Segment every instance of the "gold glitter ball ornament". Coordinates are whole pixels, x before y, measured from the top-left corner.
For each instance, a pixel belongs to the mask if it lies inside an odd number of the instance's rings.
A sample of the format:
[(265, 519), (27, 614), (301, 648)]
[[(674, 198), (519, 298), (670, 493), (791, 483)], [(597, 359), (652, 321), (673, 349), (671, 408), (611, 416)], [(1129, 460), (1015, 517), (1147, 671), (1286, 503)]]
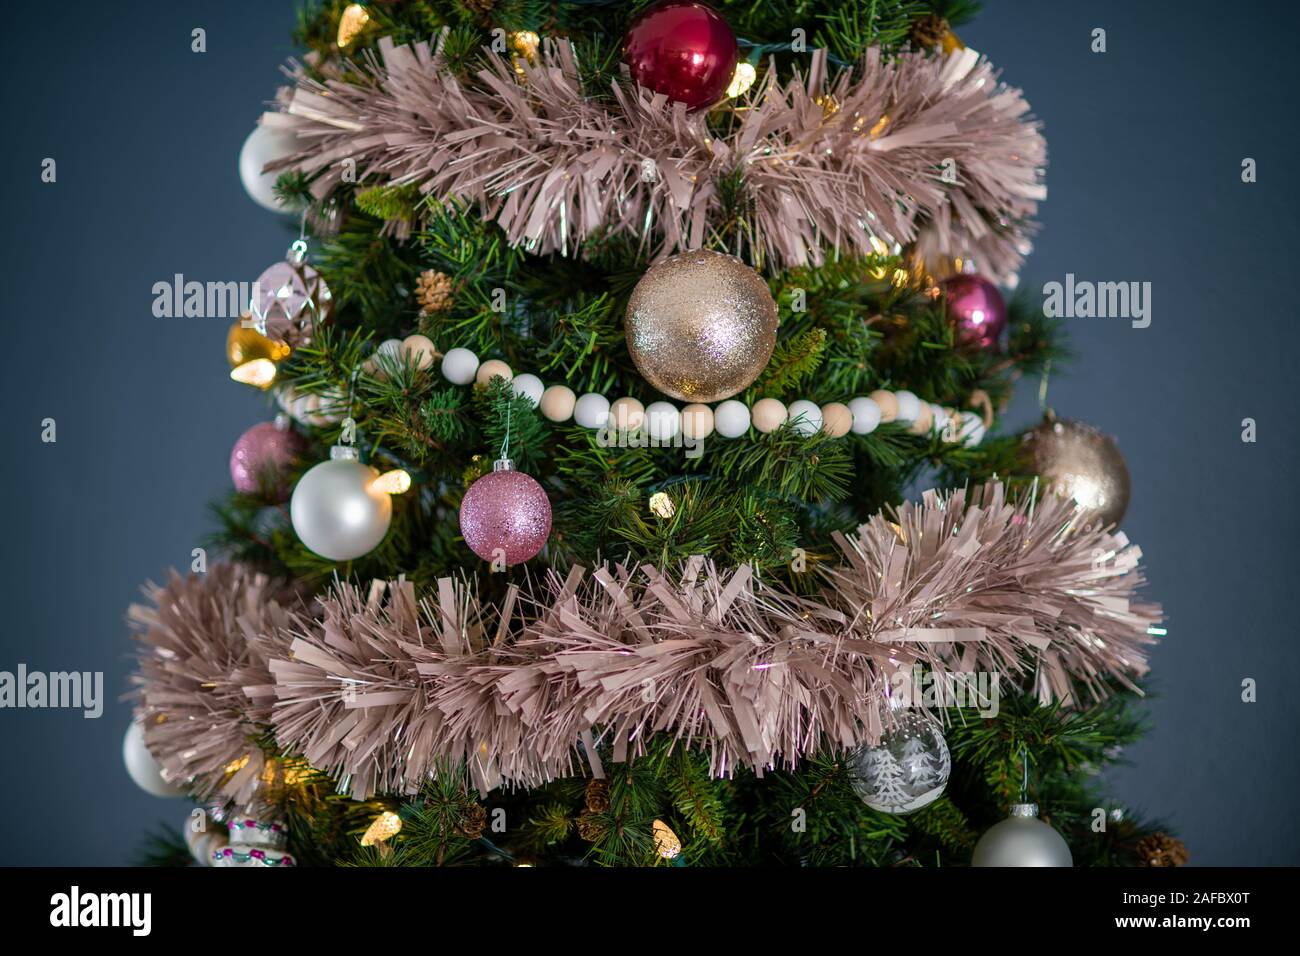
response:
[(1110, 437), (1082, 422), (1056, 419), (1049, 413), (1042, 424), (1026, 434), (1023, 440), (1023, 468), (1041, 478), (1044, 484), (1063, 497), (1074, 498), (1084, 513), (1080, 526), (1099, 525), (1106, 527), (1119, 524), (1126, 512), (1130, 495), (1130, 477), (1126, 464), (1115, 443)]
[(676, 399), (706, 404), (728, 398), (748, 387), (765, 368), (773, 352), (779, 318), (777, 306), (764, 280), (751, 268), (733, 256), (706, 250), (696, 250), (667, 258), (651, 267), (634, 288), (625, 317), (627, 347), (641, 375), (655, 388)]

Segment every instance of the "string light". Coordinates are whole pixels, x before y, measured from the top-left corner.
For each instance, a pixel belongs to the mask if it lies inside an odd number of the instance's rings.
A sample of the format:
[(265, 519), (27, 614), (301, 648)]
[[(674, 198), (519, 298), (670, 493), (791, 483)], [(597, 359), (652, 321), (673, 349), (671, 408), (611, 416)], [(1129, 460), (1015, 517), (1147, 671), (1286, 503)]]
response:
[(649, 500), (649, 508), (652, 513), (661, 518), (667, 519), (672, 518), (675, 514), (675, 505), (667, 494), (662, 491), (653, 493)]
[(664, 859), (674, 859), (680, 854), (682, 847), (681, 841), (672, 829), (662, 821), (657, 819), (652, 822), (652, 834), (657, 852)]
[(374, 479), (371, 485), (373, 489), (391, 495), (403, 494), (411, 487), (412, 481), (410, 474), (402, 469), (395, 469), (384, 473)]
[(231, 366), (231, 378), (235, 381), (264, 389), (269, 388), (276, 376), (278, 363), (289, 356), (291, 349), (287, 343), (270, 339), (250, 324), (252, 320), (246, 317), (233, 325), (228, 334), (226, 347), (227, 357)]
[(347, 5), (340, 18), (337, 36), (337, 46), (341, 49), (347, 47), (362, 31), (371, 18), (363, 5), (357, 3)]
[(396, 813), (389, 811), (383, 811), (370, 825), (360, 840), (361, 846), (366, 847), (383, 843), (398, 833), (402, 828), (401, 818)]
[(755, 66), (751, 63), (743, 61), (737, 64), (732, 80), (726, 91), (726, 96), (733, 98), (741, 96), (752, 86), (756, 79), (757, 73)]

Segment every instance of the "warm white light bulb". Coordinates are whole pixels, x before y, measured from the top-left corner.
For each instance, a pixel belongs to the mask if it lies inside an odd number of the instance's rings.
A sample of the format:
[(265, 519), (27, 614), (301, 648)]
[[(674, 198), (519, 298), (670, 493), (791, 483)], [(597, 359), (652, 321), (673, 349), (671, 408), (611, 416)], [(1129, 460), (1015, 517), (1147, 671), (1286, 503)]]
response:
[(241, 364), (232, 369), (230, 376), (234, 381), (262, 388), (268, 387), (274, 379), (277, 371), (275, 363), (269, 359), (261, 358)]
[(743, 61), (737, 64), (732, 80), (726, 91), (728, 97), (738, 97), (747, 91), (753, 84), (758, 74), (753, 64)]
[(412, 482), (411, 476), (405, 470), (395, 469), (378, 476), (372, 483), (372, 488), (390, 495), (402, 494), (409, 490)]

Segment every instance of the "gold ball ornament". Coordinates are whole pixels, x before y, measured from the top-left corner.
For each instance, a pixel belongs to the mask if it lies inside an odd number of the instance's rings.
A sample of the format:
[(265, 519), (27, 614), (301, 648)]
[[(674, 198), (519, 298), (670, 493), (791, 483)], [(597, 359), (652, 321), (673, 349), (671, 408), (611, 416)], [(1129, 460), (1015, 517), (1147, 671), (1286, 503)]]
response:
[(1078, 503), (1083, 514), (1081, 525), (1117, 526), (1126, 512), (1130, 495), (1130, 477), (1126, 464), (1113, 439), (1087, 424), (1069, 420), (1057, 420), (1050, 412), (1042, 423), (1024, 436), (1022, 447), (1022, 468), (1041, 477), (1044, 484), (1061, 496), (1072, 498)]
[(634, 288), (625, 317), (626, 346), (642, 376), (655, 388), (676, 399), (706, 404), (725, 399), (747, 388), (765, 368), (773, 352), (779, 318), (777, 306), (764, 280), (751, 268), (733, 256), (701, 249), (669, 257), (651, 267)]

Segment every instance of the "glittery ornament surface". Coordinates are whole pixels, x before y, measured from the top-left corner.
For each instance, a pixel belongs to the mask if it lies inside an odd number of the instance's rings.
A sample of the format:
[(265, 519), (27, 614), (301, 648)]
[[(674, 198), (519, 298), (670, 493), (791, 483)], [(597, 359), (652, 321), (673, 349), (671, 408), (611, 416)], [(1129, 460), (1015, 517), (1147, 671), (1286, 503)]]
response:
[(535, 479), (521, 472), (512, 469), (489, 472), (474, 482), (466, 492), (459, 513), (460, 530), (467, 544), (480, 557), (487, 561), (503, 560), (506, 565), (518, 564), (535, 556), (545, 545), (551, 529), (551, 506), (545, 491)]
[(766, 367), (774, 348), (778, 318), (777, 306), (764, 282), (754, 270), (733, 256), (701, 250), (670, 257), (650, 268), (635, 287), (626, 312), (625, 327), (628, 350), (642, 376), (657, 389), (676, 399), (707, 403), (727, 398), (749, 386)]
[(986, 349), (996, 349), (1007, 320), (1004, 299), (994, 284), (982, 276), (971, 274), (959, 274), (948, 279), (944, 284), (947, 314), (962, 341)]
[(233, 447), (230, 458), (230, 472), (236, 490), (246, 494), (263, 493), (271, 500), (278, 503), (287, 499), (289, 490), (285, 472), (303, 449), (304, 443), (296, 433), (289, 429), (281, 430), (274, 423), (265, 422), (254, 425), (243, 433)]
[(285, 261), (272, 266), (259, 275), (254, 293), (253, 315), (256, 320), (265, 323), (266, 335), (275, 340), (287, 342), (292, 348), (310, 344), (315, 326), (327, 322), (332, 315), (333, 305), (332, 294), (318, 272), (308, 264)]
[(1130, 495), (1130, 477), (1124, 460), (1113, 440), (1088, 424), (1066, 420), (1047, 420), (1024, 437), (1026, 465), (1057, 493), (1078, 502), (1085, 515), (1083, 524), (1117, 525), (1125, 515)]

